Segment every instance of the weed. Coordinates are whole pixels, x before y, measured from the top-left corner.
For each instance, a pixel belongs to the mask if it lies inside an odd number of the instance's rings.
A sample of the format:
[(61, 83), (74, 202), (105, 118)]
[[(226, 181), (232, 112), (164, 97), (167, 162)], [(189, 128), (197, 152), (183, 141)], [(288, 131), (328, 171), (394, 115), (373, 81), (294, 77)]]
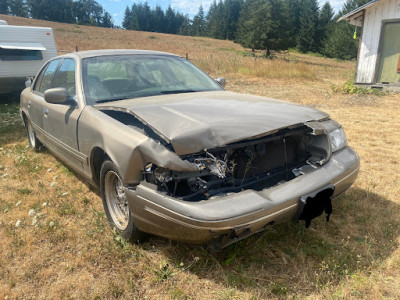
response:
[(355, 85), (353, 80), (350, 80), (345, 82), (342, 86), (333, 86), (332, 89), (334, 92), (338, 93), (338, 92), (346, 94), (370, 95), (382, 96), (387, 95), (387, 93), (380, 90), (379, 89), (371, 88), (368, 89), (360, 86)]
[(149, 38), (147, 39), (158, 39), (160, 38), (152, 35), (151, 35), (147, 37)]
[(7, 213), (11, 209), (12, 205), (5, 200), (1, 199), (0, 200), (0, 211), (4, 212), (2, 213)]
[(23, 195), (27, 195), (32, 193), (32, 190), (27, 188), (21, 188), (17, 189), (17, 192)]
[(170, 290), (170, 295), (172, 299), (180, 300), (184, 299), (188, 299), (187, 295), (185, 294), (184, 290), (183, 290), (179, 288), (175, 287)]
[(125, 240), (121, 235), (119, 231), (115, 228), (113, 228), (113, 239), (116, 244), (121, 248), (123, 249), (127, 246), (127, 242)]
[(90, 201), (85, 195), (82, 199), (83, 204), (87, 205), (91, 202)]
[(160, 282), (168, 279), (171, 277), (176, 275), (177, 273), (172, 271), (172, 270), (169, 264), (164, 260), (162, 260), (162, 261), (158, 267), (159, 268), (154, 269), (153, 271), (156, 276), (156, 278), (154, 279), (156, 282)]
[(94, 237), (96, 234), (101, 233), (104, 231), (105, 227), (105, 213), (102, 211), (97, 211), (96, 209), (92, 209), (92, 221), (94, 218), (94, 228), (88, 231), (87, 232), (86, 234), (90, 237)]
[(73, 173), (69, 168), (62, 164), (63, 163), (58, 162), (57, 165), (58, 169), (63, 173), (70, 176), (71, 175), (73, 175)]
[(17, 103), (3, 104), (0, 103), (0, 146), (8, 143), (12, 141), (19, 141), (23, 139), (25, 135), (25, 129), (22, 122), (21, 118), (19, 114), (19, 106)]
[(288, 288), (286, 283), (284, 282), (277, 282), (275, 283), (274, 283), (272, 288), (271, 291), (274, 294), (278, 296), (286, 296), (288, 292)]
[(68, 202), (65, 202), (58, 208), (57, 212), (58, 212), (60, 216), (74, 215), (76, 214), (76, 210), (72, 203)]

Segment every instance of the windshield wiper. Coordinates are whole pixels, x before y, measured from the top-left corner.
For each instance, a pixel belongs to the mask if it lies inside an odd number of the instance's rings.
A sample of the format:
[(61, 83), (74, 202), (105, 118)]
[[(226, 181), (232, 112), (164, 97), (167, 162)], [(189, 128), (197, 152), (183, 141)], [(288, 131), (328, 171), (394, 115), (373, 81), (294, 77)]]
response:
[(186, 93), (197, 92), (196, 90), (186, 89), (183, 89), (179, 90), (167, 90), (159, 92), (162, 94), (171, 94)]

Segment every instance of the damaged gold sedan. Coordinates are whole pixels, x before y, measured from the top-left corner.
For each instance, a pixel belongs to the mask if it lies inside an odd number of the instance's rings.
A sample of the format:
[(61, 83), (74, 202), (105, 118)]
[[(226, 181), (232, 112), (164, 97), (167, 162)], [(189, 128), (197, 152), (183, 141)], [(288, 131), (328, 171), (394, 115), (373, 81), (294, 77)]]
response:
[(37, 150), (43, 145), (72, 169), (100, 189), (104, 207), (109, 222), (127, 239), (139, 241), (148, 233), (193, 243), (211, 243), (216, 248), (221, 248), (264, 229), (268, 226), (290, 219), (304, 220), (308, 228), (312, 219), (325, 212), (328, 218), (332, 211), (332, 199), (347, 190), (355, 181), (359, 170), (359, 157), (347, 144), (343, 129), (324, 112), (278, 100), (228, 92), (223, 89), (223, 78), (214, 80), (183, 58), (167, 53), (133, 50), (100, 50), (73, 53), (57, 57), (46, 64), (21, 95), (21, 115), (26, 126), (31, 146)]

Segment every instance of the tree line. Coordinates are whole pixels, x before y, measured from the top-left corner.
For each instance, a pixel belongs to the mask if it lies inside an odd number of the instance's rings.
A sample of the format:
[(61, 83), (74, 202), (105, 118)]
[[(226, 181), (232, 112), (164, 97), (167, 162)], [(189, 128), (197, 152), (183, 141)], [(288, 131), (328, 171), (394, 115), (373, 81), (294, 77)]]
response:
[(0, 0), (0, 14), (6, 14), (23, 17), (28, 17), (32, 18), (67, 23), (72, 23), (84, 25), (89, 25), (105, 27), (114, 27), (112, 16), (107, 12), (103, 8), (99, 3), (94, 0)]
[[(201, 5), (193, 18), (176, 11), (170, 6), (164, 11), (159, 5), (152, 9), (147, 2), (136, 4), (126, 8), (122, 24), (123, 29), (197, 36), (201, 36), (231, 40), (254, 50), (264, 50), (267, 57), (273, 50), (277, 51), (295, 48), (302, 52), (310, 52), (319, 53), (325, 56), (343, 59), (352, 59), (356, 57), (358, 46), (358, 38), (353, 38), (355, 27), (345, 22), (336, 22), (339, 17), (368, 2), (368, 0), (346, 0), (341, 10), (336, 15), (328, 1), (320, 8), (317, 0), (220, 0), (214, 1), (206, 13)], [(92, 25), (108, 27), (114, 27), (111, 16), (94, 0), (1, 0), (0, 7), (0, 13), (60, 22)]]
[(353, 39), (355, 27), (345, 22), (336, 22), (341, 16), (366, 3), (369, 0), (347, 0), (340, 11), (336, 15), (328, 1), (320, 8), (317, 0), (222, 0), (214, 1), (206, 13), (201, 5), (197, 13), (191, 20), (188, 16), (175, 12), (170, 6), (165, 12), (157, 5), (153, 10), (146, 2), (142, 4), (134, 4), (126, 9), (122, 26), (126, 29), (208, 37), (232, 40), (254, 50), (265, 50), (265, 55), (269, 56), (272, 50), (285, 50), (293, 47), (302, 52), (310, 52), (319, 53), (325, 56), (343, 59), (352, 59), (357, 56), (358, 38)]

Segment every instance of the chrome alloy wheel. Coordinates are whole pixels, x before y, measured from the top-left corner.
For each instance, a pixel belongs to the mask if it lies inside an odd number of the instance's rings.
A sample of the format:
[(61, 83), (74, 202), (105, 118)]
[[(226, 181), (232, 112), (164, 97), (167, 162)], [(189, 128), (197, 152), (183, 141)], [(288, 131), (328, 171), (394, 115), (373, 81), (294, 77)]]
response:
[(104, 181), (104, 192), (108, 209), (113, 222), (118, 229), (122, 231), (126, 229), (128, 225), (129, 221), (129, 208), (127, 199), (124, 190), (124, 186), (118, 174), (111, 170), (106, 174)]
[(29, 141), (32, 147), (35, 148), (36, 146), (36, 140), (35, 133), (33, 129), (32, 123), (28, 120), (27, 123), (27, 129)]

